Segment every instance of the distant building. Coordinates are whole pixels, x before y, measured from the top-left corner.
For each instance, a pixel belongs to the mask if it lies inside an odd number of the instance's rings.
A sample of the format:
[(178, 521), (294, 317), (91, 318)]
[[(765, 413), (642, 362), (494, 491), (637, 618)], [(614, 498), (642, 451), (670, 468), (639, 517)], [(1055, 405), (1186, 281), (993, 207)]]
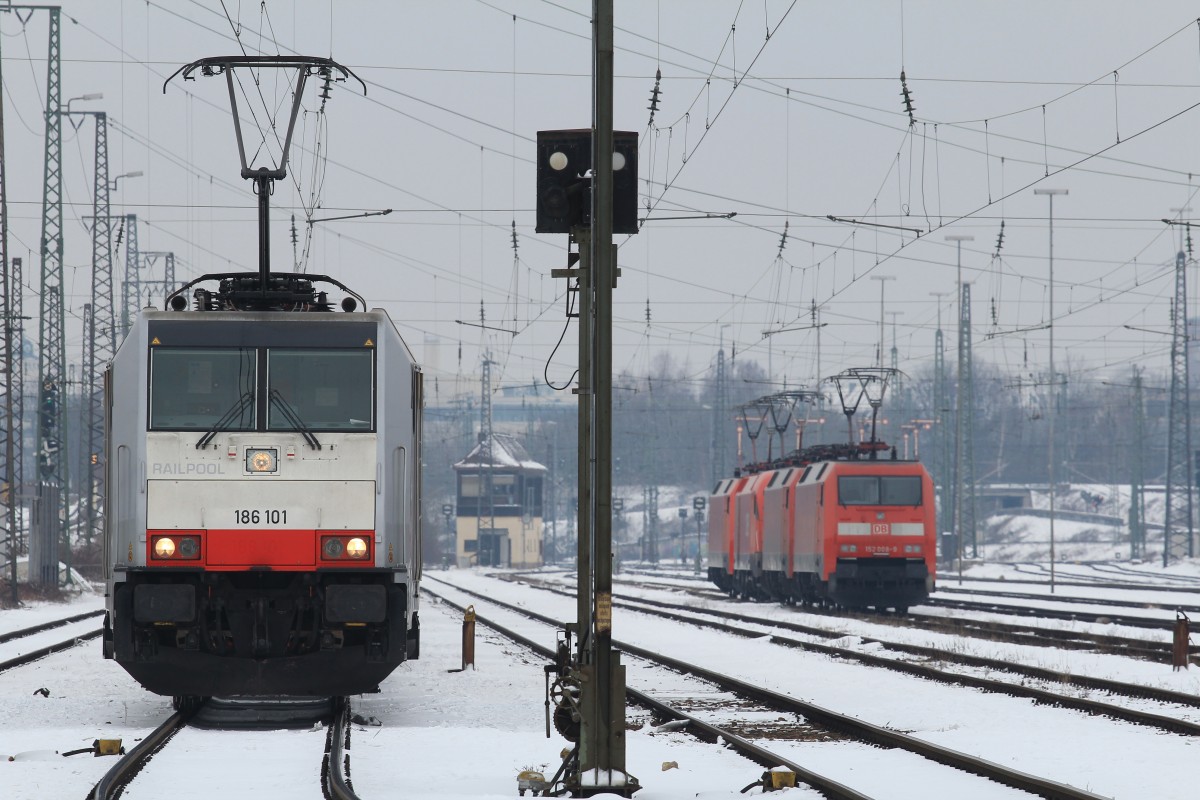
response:
[(482, 441), (461, 461), (454, 465), (457, 481), (456, 526), (456, 560), (459, 567), (477, 566), (536, 567), (543, 563), (542, 518), (543, 485), (547, 468), (530, 458), (523, 445), (513, 435), (494, 433), (489, 440)]

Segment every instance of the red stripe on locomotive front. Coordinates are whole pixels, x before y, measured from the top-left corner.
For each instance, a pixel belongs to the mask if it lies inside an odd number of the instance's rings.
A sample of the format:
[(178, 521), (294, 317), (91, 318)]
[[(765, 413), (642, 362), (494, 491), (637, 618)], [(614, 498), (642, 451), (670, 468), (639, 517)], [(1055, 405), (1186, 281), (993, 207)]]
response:
[[(209, 529), (197, 531), (187, 531), (187, 535), (199, 536), (202, 546), (200, 558), (191, 560), (154, 558), (152, 543), (154, 536), (182, 535), (181, 531), (153, 530), (147, 532), (147, 566), (197, 567), (216, 572), (264, 568), (276, 571), (308, 571), (321, 567), (374, 567), (374, 531), (291, 529)], [(360, 538), (367, 544), (368, 552), (364, 558), (324, 558), (321, 549), (321, 539), (330, 535), (343, 539), (354, 537)]]

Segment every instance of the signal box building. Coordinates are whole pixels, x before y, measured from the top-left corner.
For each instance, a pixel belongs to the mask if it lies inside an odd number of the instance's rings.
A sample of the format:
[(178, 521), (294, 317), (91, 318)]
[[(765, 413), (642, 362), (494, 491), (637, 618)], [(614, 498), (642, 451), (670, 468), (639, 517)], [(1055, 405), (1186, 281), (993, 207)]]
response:
[(495, 433), (475, 446), (467, 457), (454, 465), (457, 481), (456, 526), (456, 559), (458, 567), (483, 566), (528, 568), (543, 565), (542, 512), (543, 486), (547, 468), (530, 458), (522, 444), (512, 435)]

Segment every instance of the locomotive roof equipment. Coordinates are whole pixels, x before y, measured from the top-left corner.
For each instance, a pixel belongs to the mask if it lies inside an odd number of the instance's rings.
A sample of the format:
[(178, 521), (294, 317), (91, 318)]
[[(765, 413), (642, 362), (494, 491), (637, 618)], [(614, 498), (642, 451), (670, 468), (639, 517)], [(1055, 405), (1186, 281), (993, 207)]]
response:
[[(344, 81), (351, 77), (358, 81), (366, 95), (366, 84), (346, 67), (328, 58), (305, 56), (251, 56), (239, 55), (203, 58), (183, 66), (164, 81), (163, 92), (178, 74), (185, 80), (194, 80), (196, 69), (206, 76), (225, 75), (241, 166), (241, 177), (255, 181), (254, 191), (258, 196), (259, 266), (256, 299), (253, 294), (254, 287), (246, 274), (205, 275), (178, 291), (183, 291), (196, 283), (208, 279), (221, 279), (221, 287), (215, 299), (209, 294), (196, 293), (197, 310), (208, 310), (213, 302), (219, 309), (224, 302), (242, 310), (293, 310), (285, 307), (288, 303), (308, 302), (325, 303), (323, 293), (313, 293), (311, 281), (328, 281), (347, 291), (345, 287), (326, 276), (308, 276), (301, 278), (285, 275), (272, 275), (270, 271), (269, 201), (273, 182), (285, 178), (289, 150), (307, 78), (311, 75), (319, 76), (326, 83), (321, 96), (328, 99), (330, 81)], [(247, 160), (233, 77), (237, 67), (296, 69), (296, 80), (288, 125), (278, 164), (271, 167), (252, 168)], [(167, 299), (169, 304), (174, 302), (177, 292)], [(176, 305), (168, 305), (176, 310), (183, 310)]]

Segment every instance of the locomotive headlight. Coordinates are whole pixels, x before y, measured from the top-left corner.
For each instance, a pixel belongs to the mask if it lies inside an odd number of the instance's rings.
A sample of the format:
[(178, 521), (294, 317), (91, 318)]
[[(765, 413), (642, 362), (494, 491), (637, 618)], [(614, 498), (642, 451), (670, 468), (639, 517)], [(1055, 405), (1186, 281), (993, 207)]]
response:
[(185, 536), (180, 539), (178, 546), (178, 553), (180, 558), (185, 559), (194, 559), (198, 557), (200, 548), (198, 539), (192, 536)]
[(154, 553), (157, 558), (166, 559), (172, 558), (176, 551), (176, 545), (174, 540), (169, 537), (160, 537), (155, 540), (153, 546)]
[(330, 537), (324, 540), (322, 547), (323, 552), (325, 557), (329, 559), (334, 559), (341, 558), (344, 551), (344, 547), (342, 541), (337, 538)]
[(248, 448), (246, 452), (246, 459), (245, 463), (247, 472), (254, 473), (273, 473), (277, 471), (278, 459), (278, 450), (274, 448)]
[(349, 558), (356, 559), (360, 559), (366, 557), (368, 553), (368, 547), (367, 542), (362, 538), (356, 537), (350, 539), (346, 544), (346, 554)]

